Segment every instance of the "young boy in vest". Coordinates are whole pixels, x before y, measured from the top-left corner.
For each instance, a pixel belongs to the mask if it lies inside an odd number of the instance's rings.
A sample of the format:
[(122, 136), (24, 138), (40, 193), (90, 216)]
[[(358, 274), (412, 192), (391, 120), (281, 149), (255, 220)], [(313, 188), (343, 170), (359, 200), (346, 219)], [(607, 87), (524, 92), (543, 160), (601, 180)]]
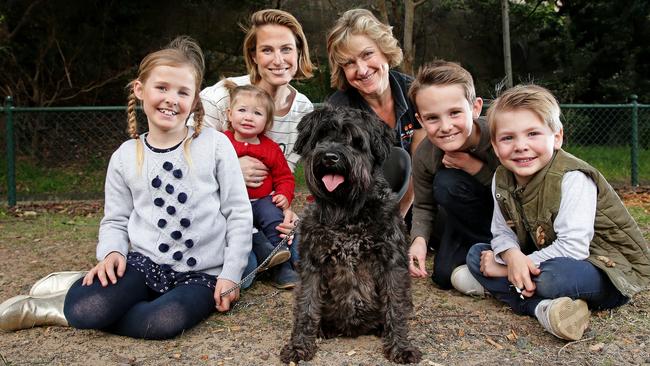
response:
[(636, 293), (646, 288), (650, 280), (650, 251), (636, 223), (610, 185), (595, 168), (561, 149), (563, 136), (559, 105), (549, 90), (533, 85), (520, 85), (506, 91), (490, 107), (487, 114), (493, 148), (502, 164), (496, 171), (492, 185), (494, 204), (491, 244), (475, 244), (468, 253), (467, 263), (472, 274), (495, 298), (506, 303), (517, 313), (536, 317), (545, 330), (559, 338), (569, 340), (580, 340), (589, 322), (589, 309), (610, 309), (624, 304)]
[(425, 266), (427, 247), (431, 244), (434, 228), (443, 226), (437, 220), (439, 207), (443, 209), (446, 215), (444, 226), (434, 260), (432, 279), (443, 289), (453, 287), (465, 294), (482, 295), (484, 290), (476, 281), (465, 265), (466, 256), (473, 243), (490, 241), (490, 223), (493, 207), (489, 186), (496, 167), (499, 163), (492, 149), (486, 120), (479, 117), (483, 104), (481, 98), (476, 97), (472, 75), (458, 64), (440, 60), (422, 66), (410, 87), (409, 96), (416, 106), (416, 117), (425, 130), (427, 135), (413, 156), (413, 178), (415, 195), (411, 235), (412, 243), (409, 252), (409, 271), (412, 277), (421, 278), (428, 276)]

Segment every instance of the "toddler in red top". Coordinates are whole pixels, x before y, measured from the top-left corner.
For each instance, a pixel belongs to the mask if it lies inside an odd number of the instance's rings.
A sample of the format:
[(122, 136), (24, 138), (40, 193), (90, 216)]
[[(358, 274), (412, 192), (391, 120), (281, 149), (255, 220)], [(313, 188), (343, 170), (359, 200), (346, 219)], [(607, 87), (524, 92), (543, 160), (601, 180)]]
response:
[[(257, 159), (268, 168), (268, 173), (264, 179), (258, 182), (254, 186), (248, 185), (247, 189), (253, 212), (253, 223), (255, 228), (264, 234), (272, 246), (265, 246), (254, 241), (253, 248), (259, 263), (263, 262), (271, 252), (282, 240), (276, 227), (284, 221), (284, 210), (289, 209), (294, 195), (295, 184), (294, 177), (279, 145), (263, 134), (273, 126), (274, 104), (268, 93), (256, 86), (250, 85), (237, 86), (233, 83), (226, 82), (225, 86), (230, 90), (230, 106), (227, 112), (227, 130), (223, 132), (232, 142), (238, 157), (249, 156)], [(285, 262), (291, 257), (288, 249), (284, 248), (274, 255), (264, 269)]]

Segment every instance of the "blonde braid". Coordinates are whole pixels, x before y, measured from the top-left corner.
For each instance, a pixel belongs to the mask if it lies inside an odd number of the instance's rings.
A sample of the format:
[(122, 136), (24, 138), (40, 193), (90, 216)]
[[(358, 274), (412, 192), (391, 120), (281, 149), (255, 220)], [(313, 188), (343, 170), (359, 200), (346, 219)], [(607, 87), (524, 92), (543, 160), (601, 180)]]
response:
[(194, 111), (194, 119), (195, 123), (194, 128), (195, 130), (192, 136), (192, 138), (197, 138), (200, 133), (202, 129), (203, 125), (203, 119), (205, 114), (201, 99), (197, 96), (197, 102)]
[(141, 172), (144, 160), (144, 147), (142, 142), (139, 137), (137, 123), (137, 114), (136, 109), (138, 101), (134, 93), (132, 86), (133, 86), (133, 82), (128, 85), (131, 86), (128, 98), (127, 107), (127, 132), (131, 138), (136, 139), (136, 160), (137, 164), (138, 172)]
[(132, 86), (133, 82), (129, 84), (130, 90), (128, 97), (127, 108), (127, 132), (132, 139), (138, 139), (139, 137), (137, 125), (137, 119), (136, 110), (138, 101), (134, 93)]

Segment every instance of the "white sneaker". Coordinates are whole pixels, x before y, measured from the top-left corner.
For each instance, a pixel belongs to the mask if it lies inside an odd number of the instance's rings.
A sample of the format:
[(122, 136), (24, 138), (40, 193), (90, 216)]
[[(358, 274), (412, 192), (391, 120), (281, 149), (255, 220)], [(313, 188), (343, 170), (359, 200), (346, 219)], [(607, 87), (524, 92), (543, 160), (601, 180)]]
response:
[(467, 265), (462, 265), (453, 269), (451, 276), (451, 282), (453, 287), (458, 291), (466, 295), (473, 296), (481, 296), (481, 297), (485, 295), (485, 290), (481, 284), (476, 280), (469, 270)]
[(29, 291), (29, 295), (36, 296), (43, 296), (56, 293), (63, 291), (67, 291), (72, 285), (75, 282), (80, 278), (85, 276), (87, 272), (85, 271), (66, 271), (64, 272), (54, 272), (42, 278), (35, 283)]
[(566, 340), (580, 340), (586, 328), (588, 327), (590, 314), (587, 303), (583, 300), (573, 300), (568, 297), (560, 297), (562, 298), (542, 300), (535, 309), (535, 314), (538, 320), (545, 330), (557, 337)]

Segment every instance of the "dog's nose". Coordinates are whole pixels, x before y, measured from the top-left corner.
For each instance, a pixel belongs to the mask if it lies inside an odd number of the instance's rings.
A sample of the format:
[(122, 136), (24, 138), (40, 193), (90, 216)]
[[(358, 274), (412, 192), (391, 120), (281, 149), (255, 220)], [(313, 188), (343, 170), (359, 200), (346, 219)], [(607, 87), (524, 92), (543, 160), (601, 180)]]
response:
[(329, 166), (333, 165), (338, 162), (340, 158), (339, 158), (338, 154), (334, 153), (325, 153), (325, 154), (322, 159), (324, 164), (327, 166)]

